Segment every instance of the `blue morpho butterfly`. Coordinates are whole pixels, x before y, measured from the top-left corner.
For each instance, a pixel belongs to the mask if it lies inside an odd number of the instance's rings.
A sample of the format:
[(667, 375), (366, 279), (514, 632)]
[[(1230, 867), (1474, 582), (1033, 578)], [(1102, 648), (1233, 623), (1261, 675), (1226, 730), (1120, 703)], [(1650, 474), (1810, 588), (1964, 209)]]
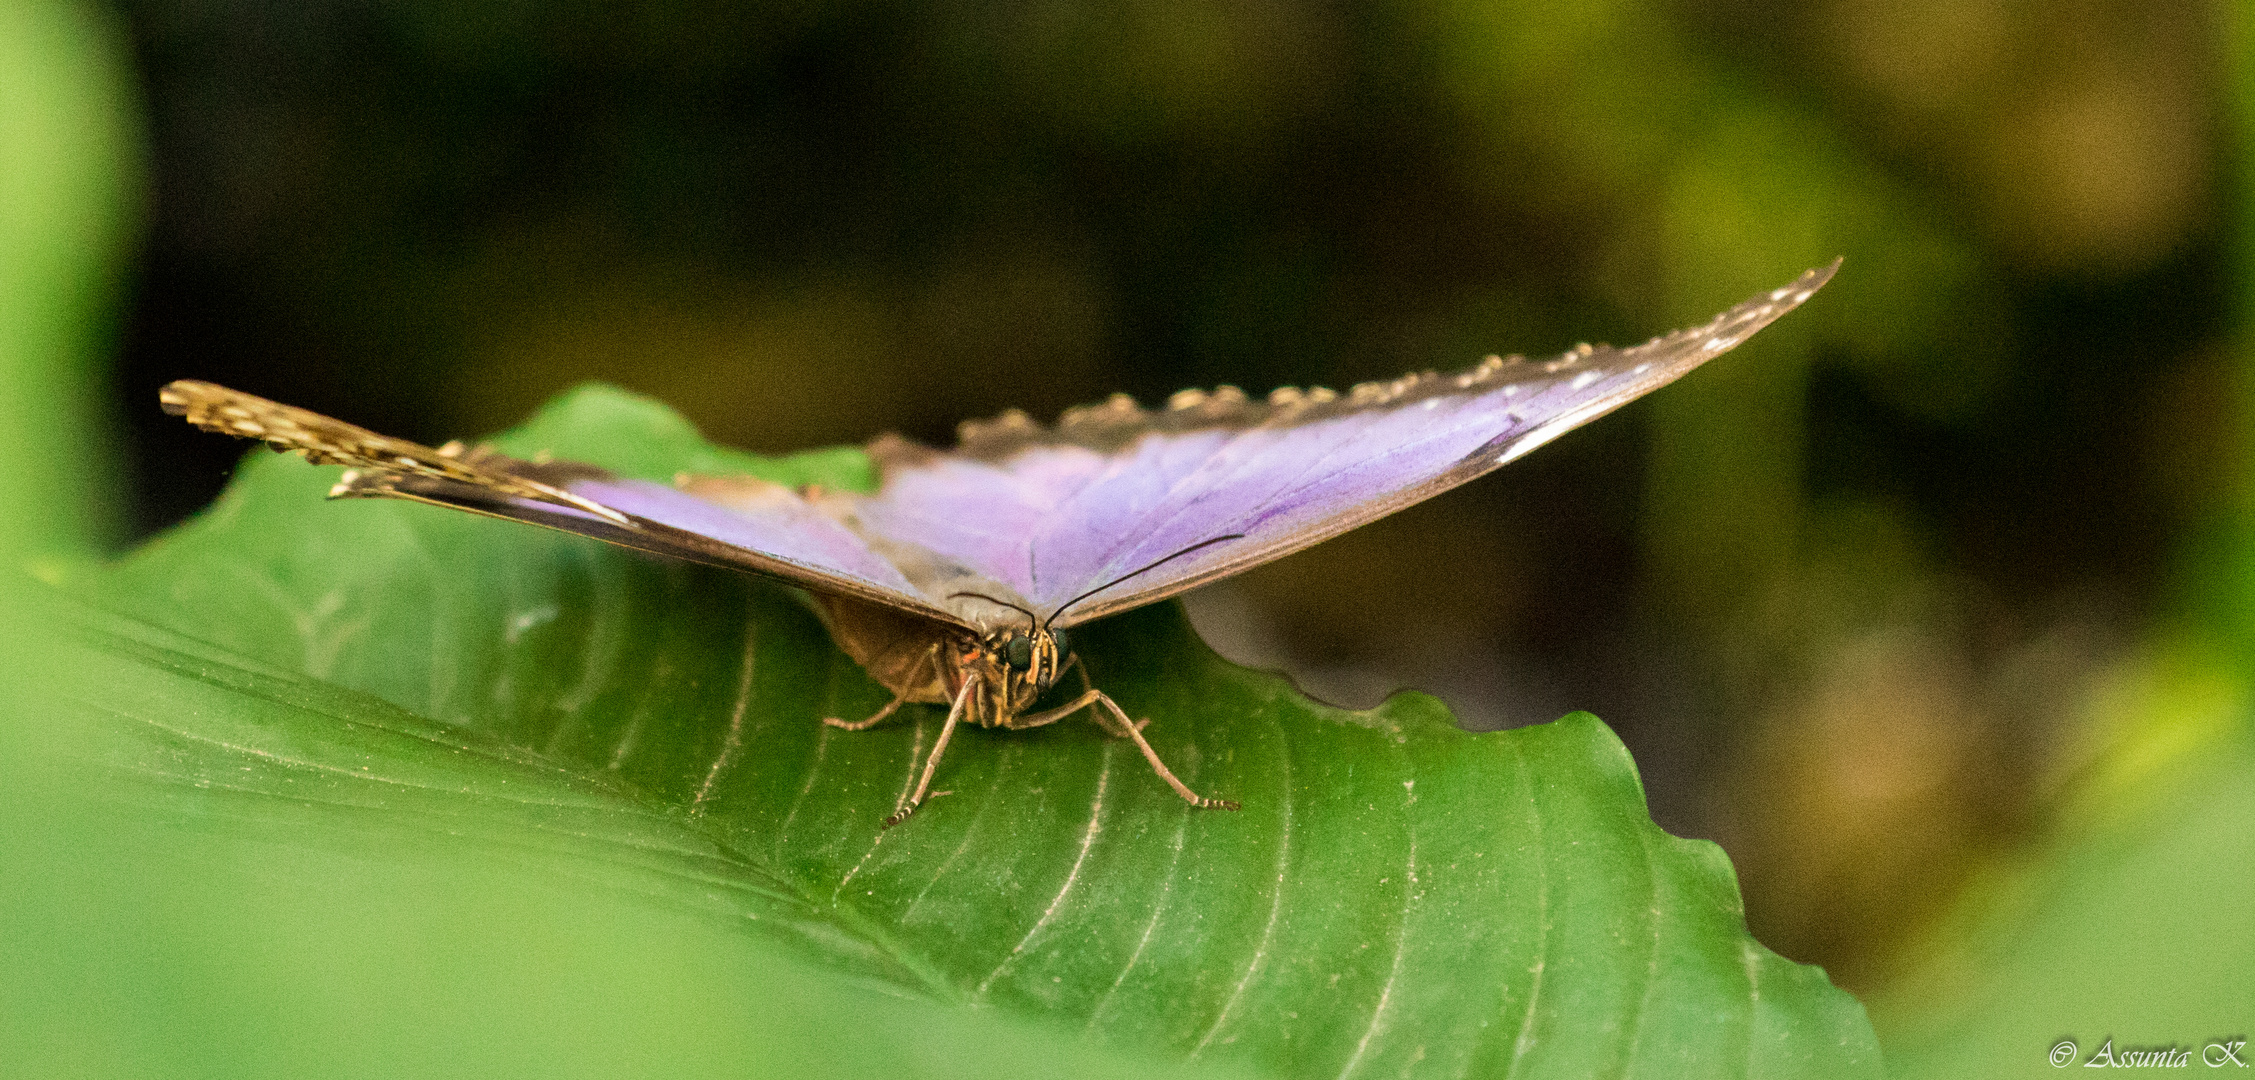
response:
[(872, 717), (825, 722), (851, 731), (875, 726), (905, 702), (948, 704), (949, 714), (914, 791), (885, 825), (897, 824), (926, 800), (935, 770), (959, 721), (1017, 730), (1049, 724), (1086, 708), (1109, 733), (1133, 740), (1163, 781), (1196, 807), (1236, 809), (1236, 802), (1198, 795), (1170, 772), (1127, 714), (1080, 671), (1084, 692), (1047, 711), (1031, 707), (1076, 661), (1064, 638), (1068, 627), (1160, 600), (1306, 547), (1464, 483), (1687, 373), (1802, 303), (1829, 279), (1838, 262), (1732, 308), (1708, 324), (1625, 349), (1582, 346), (1546, 363), (1491, 357), (1460, 374), (1417, 374), (1348, 391), (1280, 389), (1255, 402), (1234, 387), (1176, 393), (1162, 410), (1146, 411), (1125, 395), (1067, 412), (1050, 428), (1017, 411), (962, 425), (958, 448), (943, 453), (888, 435), (868, 445), (882, 480), (875, 494), (797, 489), (749, 477), (680, 475), (672, 485), (616, 477), (593, 465), (513, 459), (486, 447), (425, 447), (208, 383), (179, 380), (161, 390), (163, 408), (200, 426), (350, 467), (330, 496), (403, 498), (538, 524), (649, 552), (778, 578), (809, 591), (838, 645), (896, 697)]

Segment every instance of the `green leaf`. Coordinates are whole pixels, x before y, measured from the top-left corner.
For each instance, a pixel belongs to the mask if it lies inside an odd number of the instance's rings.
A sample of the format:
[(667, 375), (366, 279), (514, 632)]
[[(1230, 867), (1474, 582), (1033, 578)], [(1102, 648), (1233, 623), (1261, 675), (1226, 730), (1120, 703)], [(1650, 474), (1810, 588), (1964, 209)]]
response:
[(116, 615), (80, 610), (43, 658), (54, 678), (38, 715), (45, 736), (125, 767), (113, 783), (59, 790), (68, 773), (25, 771), (23, 758), (0, 762), (0, 860), (11, 880), (0, 904), (0, 1060), (9, 1076), (409, 1077), (580, 1076), (1144, 1077), (1222, 1074), (1110, 1051), (1019, 1017), (903, 999), (897, 969), (880, 959), (855, 979), (850, 957), (871, 952), (865, 940), (820, 941), (791, 953), (745, 927), (765, 904), (790, 901), (683, 816), (641, 804), (520, 751), (468, 738), (363, 694), (253, 665)]
[[(1149, 739), (1191, 787), (1243, 801), (1242, 813), (1191, 810), (1134, 753), (1088, 724), (958, 735), (936, 786), (952, 792), (896, 830), (880, 831), (940, 727), (939, 710), (912, 706), (896, 725), (848, 734), (818, 721), (872, 713), (887, 696), (832, 646), (799, 595), (756, 578), (642, 558), (585, 540), (412, 504), (320, 500), (335, 471), (258, 454), (212, 511), (84, 584), (113, 614), (80, 618), (89, 647), (132, 677), (89, 681), (80, 697), (119, 734), (108, 755), (173, 818), (311, 847), (348, 846), (371, 834), (442, 849), (474, 840), (588, 887), (726, 918), (737, 931), (849, 980), (935, 1002), (980, 1005), (1167, 1061), (1219, 1061), (1290, 1076), (1878, 1075), (1877, 1050), (1860, 1004), (1747, 936), (1729, 862), (1713, 844), (1670, 837), (1650, 822), (1625, 748), (1589, 715), (1508, 733), (1464, 734), (1434, 699), (1409, 693), (1360, 714), (1308, 702), (1278, 677), (1232, 667), (1205, 650), (1172, 604), (1144, 610), (1075, 633), (1098, 682), (1149, 725)], [(499, 443), (654, 475), (727, 467), (792, 481), (866, 487), (867, 463), (849, 451), (762, 461), (709, 448), (662, 406), (596, 387), (572, 394)]]

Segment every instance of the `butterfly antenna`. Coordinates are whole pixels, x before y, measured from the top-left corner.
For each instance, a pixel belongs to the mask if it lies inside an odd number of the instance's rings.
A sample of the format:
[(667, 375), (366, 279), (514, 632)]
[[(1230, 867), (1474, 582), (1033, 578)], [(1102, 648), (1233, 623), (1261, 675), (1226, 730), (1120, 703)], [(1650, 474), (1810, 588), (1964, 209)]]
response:
[(1242, 538), (1247, 534), (1225, 534), (1198, 542), (1080, 594), (1059, 607), (1042, 625), (1044, 631), (1069, 608), (1094, 595), (1174, 560), (1188, 555), (1218, 543)]
[(1029, 628), (1039, 622), (1035, 613), (1020, 605), (978, 592), (958, 592), (950, 594), (949, 598), (970, 597), (985, 599), (995, 604), (1013, 609), (1027, 615), (1029, 619)]

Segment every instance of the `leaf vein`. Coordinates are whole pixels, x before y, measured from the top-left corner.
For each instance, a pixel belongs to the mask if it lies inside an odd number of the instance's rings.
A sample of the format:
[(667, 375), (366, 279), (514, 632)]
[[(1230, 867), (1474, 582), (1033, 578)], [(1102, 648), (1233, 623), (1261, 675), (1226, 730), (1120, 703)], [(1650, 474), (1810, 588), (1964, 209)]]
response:
[(754, 679), (759, 638), (759, 623), (748, 619), (744, 649), (735, 696), (721, 752), (715, 759), (691, 803), (691, 813), (699, 813), (710, 797), (721, 776), (736, 761), (743, 748), (743, 729)]
[[(1268, 955), (1282, 913), (1284, 886), (1289, 866), (1293, 812), (1290, 755), (1287, 747), (1275, 756), (1283, 773), (1279, 819), (1280, 824), (1275, 888), (1272, 893), (1271, 909), (1260, 938), (1244, 975), (1236, 984), (1212, 1023), (1191, 1051), (1190, 1057), (1197, 1057), (1221, 1030), (1249, 985), (1259, 973)], [(1280, 719), (1272, 716), (1272, 722), (1281, 741), (1286, 734)]]
[(1170, 904), (1173, 886), (1178, 877), (1182, 854), (1186, 845), (1188, 825), (1192, 815), (1188, 811), (1178, 814), (1178, 827), (1174, 837), (1167, 871), (1161, 882), (1158, 896), (1153, 905), (1152, 913), (1135, 948), (1118, 975), (1091, 1012), (1088, 1028), (1092, 1030), (1130, 972), (1135, 968), (1153, 937), (1156, 928)]
[[(908, 767), (901, 790), (895, 801), (896, 805), (905, 803), (915, 782), (924, 744), (925, 722), (921, 719), (914, 725), (911, 751), (908, 757)], [(879, 848), (886, 834), (886, 830), (880, 829), (861, 858), (840, 879), (832, 895), (832, 903), (836, 905), (843, 893), (844, 889), (862, 869)]]
[(1018, 743), (1005, 744), (1001, 751), (1002, 760), (997, 766), (982, 798), (966, 826), (963, 838), (956, 848), (940, 862), (931, 879), (901, 912), (896, 921), (906, 925), (911, 914), (923, 901), (928, 894), (946, 875), (955, 862), (971, 848), (987, 810), (993, 803), (997, 794), (1004, 787), (1003, 776), (1018, 749)]
[(1410, 915), (1416, 900), (1417, 841), (1413, 828), (1409, 841), (1405, 874), (1402, 916), (1397, 931), (1394, 952), (1388, 975), (1365, 1031), (1352, 1054), (1339, 1073), (1340, 1080), (1345, 1080), (1360, 1064), (1372, 1040), (1381, 1029), (1390, 1005), (1392, 992), (1402, 974)]
[(983, 998), (993, 983), (1055, 917), (1067, 896), (1073, 889), (1101, 828), (1103, 806), (1116, 742), (1108, 740), (1104, 744), (1095, 794), (1089, 810), (1089, 820), (1074, 861), (1060, 889), (1034, 924), (996, 967), (976, 988), (975, 994)]
[(1647, 967), (1643, 990), (1638, 999), (1635, 1013), (1628, 1026), (1628, 1036), (1621, 1058), (1621, 1075), (1626, 1077), (1634, 1068), (1653, 994), (1658, 984), (1661, 940), (1665, 925), (1661, 908), (1661, 887), (1649, 829), (1638, 826), (1637, 831), (1640, 847), (1645, 857), (1644, 868), (1649, 894), (1647, 912), (1651, 927)]
[(1543, 815), (1532, 780), (1524, 747), (1515, 741), (1510, 743), (1521, 789), (1525, 791), (1536, 875), (1537, 922), (1539, 933), (1526, 1007), (1504, 1075), (1506, 1079), (1517, 1074), (1518, 1066), (1535, 1044), (1535, 1028), (1551, 943), (1552, 921), (1549, 911), (1548, 863)]

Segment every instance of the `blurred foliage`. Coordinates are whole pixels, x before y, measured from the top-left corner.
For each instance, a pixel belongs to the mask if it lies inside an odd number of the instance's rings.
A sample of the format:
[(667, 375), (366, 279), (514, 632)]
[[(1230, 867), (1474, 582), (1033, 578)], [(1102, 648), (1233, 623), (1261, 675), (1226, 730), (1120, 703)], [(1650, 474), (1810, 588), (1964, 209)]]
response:
[(1872, 1003), (1886, 1040), (1891, 1074), (1906, 1078), (2038, 1076), (2055, 1068), (2043, 1055), (2062, 1039), (2075, 1043), (2078, 1063), (2106, 1048), (2175, 1047), (2197, 1059), (2216, 1040), (2244, 1040), (2255, 1003), (2255, 938), (2244, 901), (2255, 856), (2255, 756), (2248, 741), (2246, 681), (2237, 661), (2195, 641), (2163, 643), (2111, 671), (2085, 728), (2096, 735), (2040, 843), (1983, 868), (1897, 966), (1904, 971)]
[[(0, 133), (0, 386), (0, 506), (15, 508), (0, 525), (0, 552), (83, 549), (105, 535), (112, 516), (125, 509), (104, 490), (119, 466), (101, 416), (97, 386), (107, 364), (116, 280), (134, 217), (139, 146), (125, 72), (112, 44), (114, 28), (72, 4), (14, 3), (0, 10)], [(67, 447), (70, 453), (44, 452), (42, 446)]]
[[(1982, 867), (1894, 966), (1903, 973), (1873, 999), (1896, 1076), (2033, 1076), (2110, 1051), (2157, 1047), (2184, 1051), (2192, 1068), (2230, 1066), (2211, 1046), (2245, 1040), (2255, 1005), (2255, 939), (2244, 901), (2255, 860), (2255, 744), (2251, 744), (2250, 612), (2255, 610), (2255, 516), (2245, 434), (2255, 426), (2248, 390), (2255, 343), (2255, 201), (2244, 173), (2255, 157), (2255, 22), (2243, 5), (2219, 5), (2224, 115), (2234, 169), (2230, 306), (2235, 339), (2212, 346), (2232, 361), (2209, 385), (2207, 406), (2223, 418), (2223, 437), (2203, 445), (2218, 494), (2180, 537), (2180, 557), (2162, 611), (2136, 643), (2084, 675), (2085, 692), (2060, 710), (2065, 737), (2047, 760), (2045, 811), (2036, 842)], [(2066, 1062), (2039, 1056), (2063, 1040), (2074, 1048)]]
[[(1816, 302), (1723, 363), (1488, 480), (1192, 599), (1213, 643), (1355, 704), (1416, 684), (1490, 726), (1596, 710), (1637, 754), (1660, 822), (1731, 850), (1760, 940), (1871, 994), (1882, 1032), (1920, 1072), (2038, 1059), (2061, 1025), (2115, 1014), (2182, 1041), (2245, 981), (2150, 978), (2153, 1012), (2113, 1013), (2035, 994), (2088, 969), (2035, 962), (2104, 944), (2168, 909), (2177, 944), (2217, 930), (2214, 894), (2244, 878), (2166, 877), (2196, 821), (2232, 803), (2243, 734), (2255, 562), (2248, 327), (2255, 327), (2248, 33), (2242, 5), (2181, 0), (1507, 3), (1407, 0), (1360, 4), (633, 4), (214, 2), (118, 6), (148, 130), (149, 222), (107, 402), (82, 391), (107, 353), (100, 313), (135, 156), (121, 83), (77, 9), (35, 2), (8, 8), (1, 324), (0, 475), (12, 549), (70, 550), (118, 515), (146, 533), (215, 495), (237, 451), (155, 414), (153, 388), (172, 376), (210, 377), (427, 441), (501, 428), (572, 382), (598, 377), (669, 400), (719, 441), (771, 452), (861, 439), (885, 427), (944, 443), (953, 420), (1018, 405), (1040, 414), (1121, 389), (1150, 400), (1186, 384), (1342, 382), (1592, 339), (1637, 340), (1841, 254), (1843, 274)], [(105, 484), (104, 408), (128, 436), (129, 478)]]

